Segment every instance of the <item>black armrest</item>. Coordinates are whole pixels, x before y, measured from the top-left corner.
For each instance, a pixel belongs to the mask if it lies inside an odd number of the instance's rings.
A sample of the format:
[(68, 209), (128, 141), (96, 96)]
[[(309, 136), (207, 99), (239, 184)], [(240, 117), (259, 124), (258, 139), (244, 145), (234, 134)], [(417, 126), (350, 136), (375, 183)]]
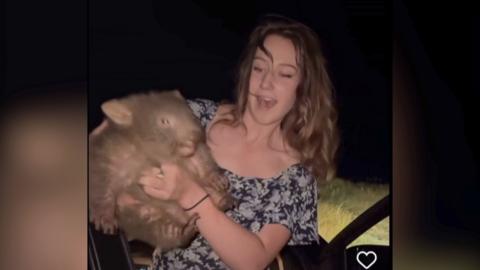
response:
[(269, 266), (269, 270), (303, 270), (318, 269), (320, 255), (324, 247), (326, 247), (328, 243), (319, 235), (319, 244), (304, 245), (286, 246), (282, 249), (276, 260), (272, 262)]
[(113, 269), (118, 270), (134, 270), (135, 268), (131, 259), (128, 242), (121, 232), (114, 235), (106, 235), (99, 231), (95, 230), (94, 225), (90, 223), (88, 227), (88, 256), (89, 254), (88, 263), (89, 263), (88, 268), (90, 270)]
[[(280, 252), (279, 257), (269, 265), (269, 269), (274, 270), (308, 270), (313, 269), (336, 270), (343, 270), (347, 268), (346, 247), (354, 240), (366, 231), (390, 214), (390, 196), (388, 195), (380, 200), (354, 220), (345, 228), (329, 243), (320, 237), (320, 245), (291, 246), (287, 246)], [(389, 247), (378, 247), (382, 252), (383, 255)], [(382, 258), (389, 259), (386, 255)]]

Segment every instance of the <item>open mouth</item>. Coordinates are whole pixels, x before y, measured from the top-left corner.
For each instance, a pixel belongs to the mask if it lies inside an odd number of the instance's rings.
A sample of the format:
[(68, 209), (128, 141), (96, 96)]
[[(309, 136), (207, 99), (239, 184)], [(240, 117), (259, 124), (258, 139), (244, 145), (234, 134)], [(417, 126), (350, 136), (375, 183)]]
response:
[(268, 97), (260, 95), (255, 95), (256, 98), (258, 103), (259, 107), (269, 109), (273, 107), (277, 102), (277, 100), (271, 97)]

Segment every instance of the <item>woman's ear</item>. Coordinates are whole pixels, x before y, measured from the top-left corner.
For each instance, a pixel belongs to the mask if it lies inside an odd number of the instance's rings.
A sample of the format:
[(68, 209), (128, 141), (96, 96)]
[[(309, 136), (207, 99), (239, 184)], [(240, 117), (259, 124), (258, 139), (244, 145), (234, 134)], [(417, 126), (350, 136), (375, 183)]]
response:
[(124, 104), (120, 101), (116, 99), (112, 99), (103, 103), (101, 106), (102, 111), (104, 112), (107, 117), (115, 123), (122, 126), (130, 126), (132, 123), (133, 119), (131, 110)]

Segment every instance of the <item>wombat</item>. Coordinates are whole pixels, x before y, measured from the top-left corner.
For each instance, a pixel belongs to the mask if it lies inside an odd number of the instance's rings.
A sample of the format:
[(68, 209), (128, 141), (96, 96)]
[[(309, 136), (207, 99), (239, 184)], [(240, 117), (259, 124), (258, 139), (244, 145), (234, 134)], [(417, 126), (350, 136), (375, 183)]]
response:
[(105, 233), (113, 233), (119, 227), (124, 231), (128, 239), (143, 241), (163, 251), (188, 244), (196, 232), (194, 222), (195, 216), (189, 219), (184, 210), (174, 201), (155, 199), (145, 194), (138, 182), (145, 172), (157, 170), (159, 177), (162, 178), (161, 167), (163, 162), (173, 162), (192, 176), (206, 191), (219, 209), (224, 210), (231, 206), (232, 201), (228, 193), (228, 182), (219, 172), (216, 164), (210, 154), (201, 125), (178, 90), (168, 91), (152, 91), (145, 93), (132, 94), (123, 98), (106, 101), (100, 106), (107, 118), (107, 124), (101, 132), (89, 134), (89, 219), (98, 229), (102, 228)]

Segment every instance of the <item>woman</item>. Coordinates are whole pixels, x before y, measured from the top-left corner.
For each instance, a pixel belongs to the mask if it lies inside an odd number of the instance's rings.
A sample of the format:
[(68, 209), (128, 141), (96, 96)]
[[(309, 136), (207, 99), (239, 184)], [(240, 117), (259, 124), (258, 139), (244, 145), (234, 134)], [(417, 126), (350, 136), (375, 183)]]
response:
[[(286, 244), (293, 245), (314, 243), (318, 241), (317, 226), (317, 182), (331, 179), (334, 174), (334, 156), (338, 143), (336, 124), (336, 111), (333, 104), (332, 87), (326, 68), (326, 61), (321, 52), (317, 35), (305, 25), (287, 18), (278, 16), (266, 16), (251, 34), (239, 66), (236, 90), (236, 103), (232, 105), (215, 103), (208, 100), (190, 100), (189, 104), (194, 112), (199, 117), (207, 132), (207, 142), (217, 163), (230, 183), (230, 192), (237, 202), (236, 207), (224, 213), (217, 209), (201, 187), (180, 172), (174, 164), (162, 165), (164, 175), (162, 188), (149, 185), (149, 181), (159, 181), (148, 176), (142, 180), (145, 192), (154, 197), (174, 199), (191, 214), (198, 214), (197, 226), (200, 233), (188, 248), (154, 254), (154, 269), (265, 269)], [(179, 193), (171, 193), (173, 184), (182, 186)]]

